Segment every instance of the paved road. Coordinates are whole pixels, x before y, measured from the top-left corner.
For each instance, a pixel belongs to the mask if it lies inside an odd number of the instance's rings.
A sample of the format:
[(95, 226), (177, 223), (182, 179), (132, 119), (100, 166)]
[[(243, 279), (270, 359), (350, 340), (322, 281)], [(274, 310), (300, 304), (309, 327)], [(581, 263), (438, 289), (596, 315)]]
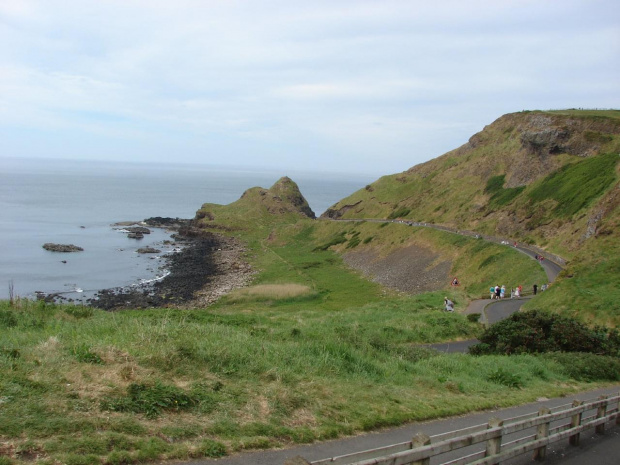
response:
[[(601, 395), (617, 395), (620, 385), (606, 389), (602, 389), (564, 398), (548, 399), (516, 407), (488, 411), (434, 421), (413, 423), (397, 428), (369, 433), (353, 437), (294, 447), (289, 449), (248, 452), (229, 457), (189, 462), (189, 465), (283, 465), (286, 460), (299, 455), (310, 461), (318, 460), (408, 441), (420, 431), (431, 436), (476, 425), (486, 424), (491, 417), (498, 417), (502, 419), (512, 418), (537, 411), (543, 406), (551, 408), (572, 403), (573, 398), (586, 401), (594, 399)], [(546, 464), (567, 464), (574, 465), (588, 463), (599, 465), (617, 465), (620, 454), (620, 426), (608, 427), (605, 436), (599, 436), (592, 433), (583, 434), (580, 446), (574, 448), (562, 443), (548, 447)], [(534, 463), (529, 454), (505, 463), (509, 465), (520, 465)], [(572, 462), (564, 462), (565, 459)]]
[[(546, 258), (539, 262), (545, 271), (548, 277), (549, 282), (554, 282), (558, 275), (563, 269), (560, 265)], [(521, 252), (535, 259), (537, 254), (536, 252), (521, 246), (517, 246), (516, 249)]]
[(493, 324), (507, 318), (515, 312), (519, 311), (520, 307), (526, 303), (530, 299), (526, 298), (519, 299), (505, 299), (493, 301), (486, 306), (484, 310), (488, 324)]

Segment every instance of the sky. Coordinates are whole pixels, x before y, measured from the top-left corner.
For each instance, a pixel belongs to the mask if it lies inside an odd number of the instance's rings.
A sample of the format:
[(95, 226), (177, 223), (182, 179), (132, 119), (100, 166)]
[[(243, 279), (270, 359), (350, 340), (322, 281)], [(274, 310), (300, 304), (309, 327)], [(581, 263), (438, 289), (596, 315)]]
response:
[(378, 175), (397, 173), (456, 148), (503, 114), (525, 110), (577, 108), (620, 108), (620, 2), (616, 0), (370, 0), (216, 0), (0, 0), (0, 157), (100, 160), (157, 163), (212, 164), (290, 170), (360, 173)]

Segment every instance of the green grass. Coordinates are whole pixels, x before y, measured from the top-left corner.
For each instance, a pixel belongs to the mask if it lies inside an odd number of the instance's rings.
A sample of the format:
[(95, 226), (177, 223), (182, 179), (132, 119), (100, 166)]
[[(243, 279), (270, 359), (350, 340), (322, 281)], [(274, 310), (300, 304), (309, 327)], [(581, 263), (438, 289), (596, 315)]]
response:
[(606, 190), (610, 187), (616, 178), (615, 168), (620, 158), (617, 153), (611, 153), (589, 158), (580, 161), (565, 165), (557, 171), (549, 175), (527, 194), (532, 203), (542, 202), (548, 199), (554, 200), (557, 204), (553, 209), (553, 214), (564, 218), (572, 216), (588, 206)]
[(620, 274), (620, 245), (616, 237), (610, 235), (600, 237), (586, 245), (582, 251), (574, 257), (571, 263), (552, 286), (535, 300), (525, 305), (525, 309), (541, 309), (560, 313), (580, 320), (590, 324), (598, 324), (610, 327), (620, 327), (620, 315), (618, 311), (620, 299), (620, 288), (617, 283), (617, 278)]
[(490, 195), (488, 206), (491, 209), (497, 209), (509, 204), (516, 199), (525, 188), (525, 186), (521, 186), (513, 188), (504, 188), (505, 175), (500, 175), (489, 178), (484, 192)]
[[(421, 343), (474, 337), (479, 327), (460, 315), (441, 312), (442, 293), (376, 299), (370, 303), (361, 302), (373, 294), (353, 286), (347, 290), (364, 296), (351, 300), (330, 294), (334, 301), (275, 304), (258, 300), (241, 305), (224, 300), (209, 310), (152, 310), (109, 313), (93, 309), (91, 316), (72, 317), (77, 308), (18, 301), (14, 307), (2, 302), (0, 308), (12, 325), (0, 330), (0, 436), (20, 448), (26, 441), (44, 457), (65, 462), (137, 463), (169, 458), (180, 459), (222, 455), (243, 448), (274, 447), (295, 442), (303, 443), (405, 422), (497, 406), (529, 401), (541, 395), (562, 394), (586, 386), (572, 379), (552, 361), (546, 362), (533, 357), (516, 358), (452, 356), (440, 355), (417, 346)], [(76, 357), (74, 347), (88, 348), (88, 354), (96, 354), (101, 363)], [(519, 390), (497, 373), (514, 373), (520, 380)], [(322, 274), (316, 266), (308, 268), (318, 284)]]

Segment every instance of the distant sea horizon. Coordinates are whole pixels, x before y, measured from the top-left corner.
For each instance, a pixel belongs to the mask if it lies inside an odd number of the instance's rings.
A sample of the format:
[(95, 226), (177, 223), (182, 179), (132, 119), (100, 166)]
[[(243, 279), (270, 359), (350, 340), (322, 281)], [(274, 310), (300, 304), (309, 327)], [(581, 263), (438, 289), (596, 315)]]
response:
[[(58, 293), (78, 301), (102, 289), (131, 286), (160, 277), (164, 273), (162, 255), (173, 250), (163, 242), (170, 237), (166, 231), (155, 230), (141, 240), (128, 239), (127, 235), (111, 225), (125, 221), (141, 221), (152, 216), (192, 218), (203, 203), (229, 204), (239, 199), (245, 190), (257, 186), (268, 188), (284, 175), (293, 179), (317, 216), (339, 201), (376, 179), (369, 175), (354, 174), (267, 170), (225, 166), (45, 159), (0, 158), (0, 283), (0, 299), (8, 299), (10, 295), (31, 298), (36, 296), (35, 292)], [(77, 245), (84, 248), (83, 252), (66, 253), (48, 252), (41, 247), (46, 242)], [(137, 254), (136, 249), (150, 245), (163, 251), (161, 255)]]

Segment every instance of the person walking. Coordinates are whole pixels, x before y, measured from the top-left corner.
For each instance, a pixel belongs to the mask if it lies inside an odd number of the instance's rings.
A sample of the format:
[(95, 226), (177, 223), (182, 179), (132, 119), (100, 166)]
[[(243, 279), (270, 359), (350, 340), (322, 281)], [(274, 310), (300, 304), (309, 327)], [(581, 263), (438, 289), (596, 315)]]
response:
[(533, 294), (535, 295), (537, 294), (537, 290), (538, 288), (537, 284), (534, 284), (533, 287)]
[(500, 291), (500, 299), (504, 299), (505, 295), (506, 289), (504, 285), (502, 285)]

